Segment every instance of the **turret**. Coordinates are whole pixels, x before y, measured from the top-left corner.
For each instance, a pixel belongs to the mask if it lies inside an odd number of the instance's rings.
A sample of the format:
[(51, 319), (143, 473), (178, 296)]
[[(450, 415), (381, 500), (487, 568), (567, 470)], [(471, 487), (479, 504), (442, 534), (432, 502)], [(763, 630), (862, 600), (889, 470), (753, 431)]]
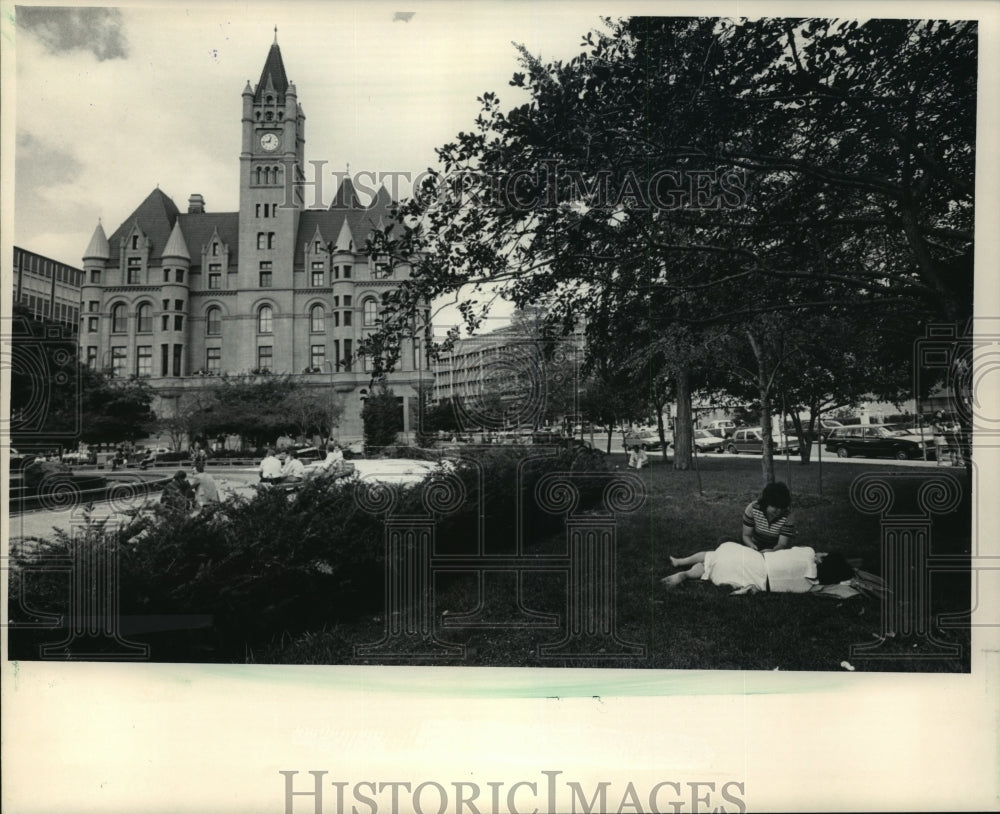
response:
[[(83, 277), (81, 285), (80, 300), (82, 323), (80, 327), (81, 343), (99, 345), (99, 333), (91, 333), (88, 320), (98, 318), (98, 331), (100, 331), (99, 313), (103, 308), (103, 288), (108, 260), (110, 259), (110, 248), (100, 220), (83, 255)], [(97, 302), (97, 311), (91, 310), (91, 302)]]
[(253, 133), (252, 126), (254, 118), (253, 106), (254, 98), (254, 92), (248, 79), (242, 94), (242, 139), (241, 152), (248, 155), (252, 150)]
[[(162, 254), (163, 282), (160, 288), (161, 296), (158, 331), (160, 341), (164, 346), (171, 345), (171, 375), (186, 375), (188, 371), (184, 369), (184, 365), (190, 308), (189, 295), (191, 259), (179, 220), (175, 223)], [(178, 371), (174, 364), (173, 359), (178, 356), (182, 361)]]

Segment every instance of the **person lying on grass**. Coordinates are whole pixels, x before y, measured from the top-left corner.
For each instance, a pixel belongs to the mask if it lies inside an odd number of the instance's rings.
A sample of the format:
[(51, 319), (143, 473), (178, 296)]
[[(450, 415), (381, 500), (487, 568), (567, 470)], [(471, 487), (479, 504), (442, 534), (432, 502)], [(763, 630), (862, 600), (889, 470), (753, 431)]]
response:
[(671, 564), (675, 567), (688, 569), (663, 578), (661, 582), (666, 589), (671, 589), (690, 579), (708, 580), (716, 585), (733, 587), (738, 594), (761, 591), (800, 593), (808, 592), (820, 586), (838, 583), (854, 576), (854, 570), (839, 553), (818, 553), (806, 546), (760, 552), (735, 542), (724, 542), (715, 551), (705, 551), (681, 558), (670, 557)]
[(742, 521), (742, 539), (743, 545), (755, 550), (782, 550), (790, 547), (796, 534), (795, 524), (790, 514), (791, 502), (791, 495), (787, 486), (781, 481), (767, 484), (758, 499), (752, 502), (745, 508)]

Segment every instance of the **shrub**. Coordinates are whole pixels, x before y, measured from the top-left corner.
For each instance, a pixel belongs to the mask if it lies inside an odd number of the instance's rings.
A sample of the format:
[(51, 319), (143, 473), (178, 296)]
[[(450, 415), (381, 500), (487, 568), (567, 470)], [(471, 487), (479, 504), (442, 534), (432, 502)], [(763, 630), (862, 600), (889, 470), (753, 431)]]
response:
[[(244, 660), (246, 648), (261, 646), (286, 633), (299, 633), (380, 610), (384, 604), (384, 517), (365, 511), (355, 498), (356, 477), (334, 481), (311, 481), (294, 493), (261, 487), (252, 499), (233, 498), (190, 517), (158, 511), (152, 516), (137, 516), (124, 528), (112, 529), (93, 521), (74, 538), (61, 532), (32, 551), (12, 555), (10, 619), (24, 621), (25, 611), (15, 599), (23, 595), (26, 608), (63, 616), (67, 611), (68, 579), (65, 572), (36, 569), (41, 557), (73, 558), (74, 547), (82, 545), (118, 560), (118, 607), (123, 616), (209, 615), (212, 627), (197, 633), (171, 632), (147, 636), (154, 660)], [(586, 450), (567, 450), (555, 456), (532, 455), (530, 448), (504, 447), (449, 465), (448, 470), (461, 480), (465, 498), (436, 524), (439, 549), (470, 553), (476, 550), (481, 516), (491, 549), (509, 549), (520, 531), (528, 548), (546, 544), (542, 537), (562, 528), (562, 516), (541, 511), (532, 499), (538, 479), (554, 471), (593, 472), (605, 467), (603, 457)], [(10, 658), (36, 658), (38, 643), (63, 639), (64, 631), (29, 631), (11, 628)], [(424, 515), (420, 488), (399, 488), (396, 515)], [(598, 500), (602, 483), (583, 483), (584, 505)], [(523, 513), (518, 514), (514, 484), (520, 471)]]
[(438, 451), (407, 445), (391, 445), (380, 449), (377, 457), (429, 461), (438, 461), (442, 459), (442, 454)]

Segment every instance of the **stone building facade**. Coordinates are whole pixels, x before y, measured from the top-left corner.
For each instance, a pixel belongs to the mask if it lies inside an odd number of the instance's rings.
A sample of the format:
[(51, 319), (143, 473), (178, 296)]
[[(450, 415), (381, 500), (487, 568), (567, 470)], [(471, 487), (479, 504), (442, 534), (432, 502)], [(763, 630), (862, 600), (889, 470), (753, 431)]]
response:
[[(109, 237), (99, 223), (82, 260), (80, 355), (89, 364), (125, 376), (146, 377), (157, 392), (157, 414), (169, 418), (184, 394), (217, 384), (219, 376), (289, 374), (308, 387), (320, 389), (344, 400), (345, 410), (336, 435), (346, 442), (362, 437), (360, 410), (372, 386), (367, 360), (357, 353), (362, 339), (376, 327), (382, 299), (411, 269), (372, 261), (363, 251), (368, 233), (389, 221), (390, 197), (383, 187), (368, 204), (361, 203), (349, 178), (343, 181), (329, 209), (315, 209), (304, 206), (303, 175), (306, 118), (294, 84), (287, 77), (277, 40), (268, 54), (256, 87), (248, 82), (242, 93), (238, 212), (211, 212), (200, 194), (192, 194), (183, 213), (171, 198), (157, 187)], [(403, 417), (409, 431), (409, 402), (416, 398), (419, 386), (433, 383), (420, 339), (406, 341), (399, 367), (386, 381), (403, 401)]]

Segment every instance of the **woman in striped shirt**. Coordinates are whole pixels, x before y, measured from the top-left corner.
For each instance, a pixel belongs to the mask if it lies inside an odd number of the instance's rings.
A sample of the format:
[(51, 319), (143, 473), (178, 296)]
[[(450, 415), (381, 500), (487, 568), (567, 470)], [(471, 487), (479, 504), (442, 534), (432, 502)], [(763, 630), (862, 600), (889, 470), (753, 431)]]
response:
[(792, 545), (796, 532), (794, 522), (790, 514), (791, 496), (787, 486), (779, 481), (765, 486), (759, 499), (750, 503), (743, 513), (742, 544), (755, 550), (779, 550), (787, 548)]

